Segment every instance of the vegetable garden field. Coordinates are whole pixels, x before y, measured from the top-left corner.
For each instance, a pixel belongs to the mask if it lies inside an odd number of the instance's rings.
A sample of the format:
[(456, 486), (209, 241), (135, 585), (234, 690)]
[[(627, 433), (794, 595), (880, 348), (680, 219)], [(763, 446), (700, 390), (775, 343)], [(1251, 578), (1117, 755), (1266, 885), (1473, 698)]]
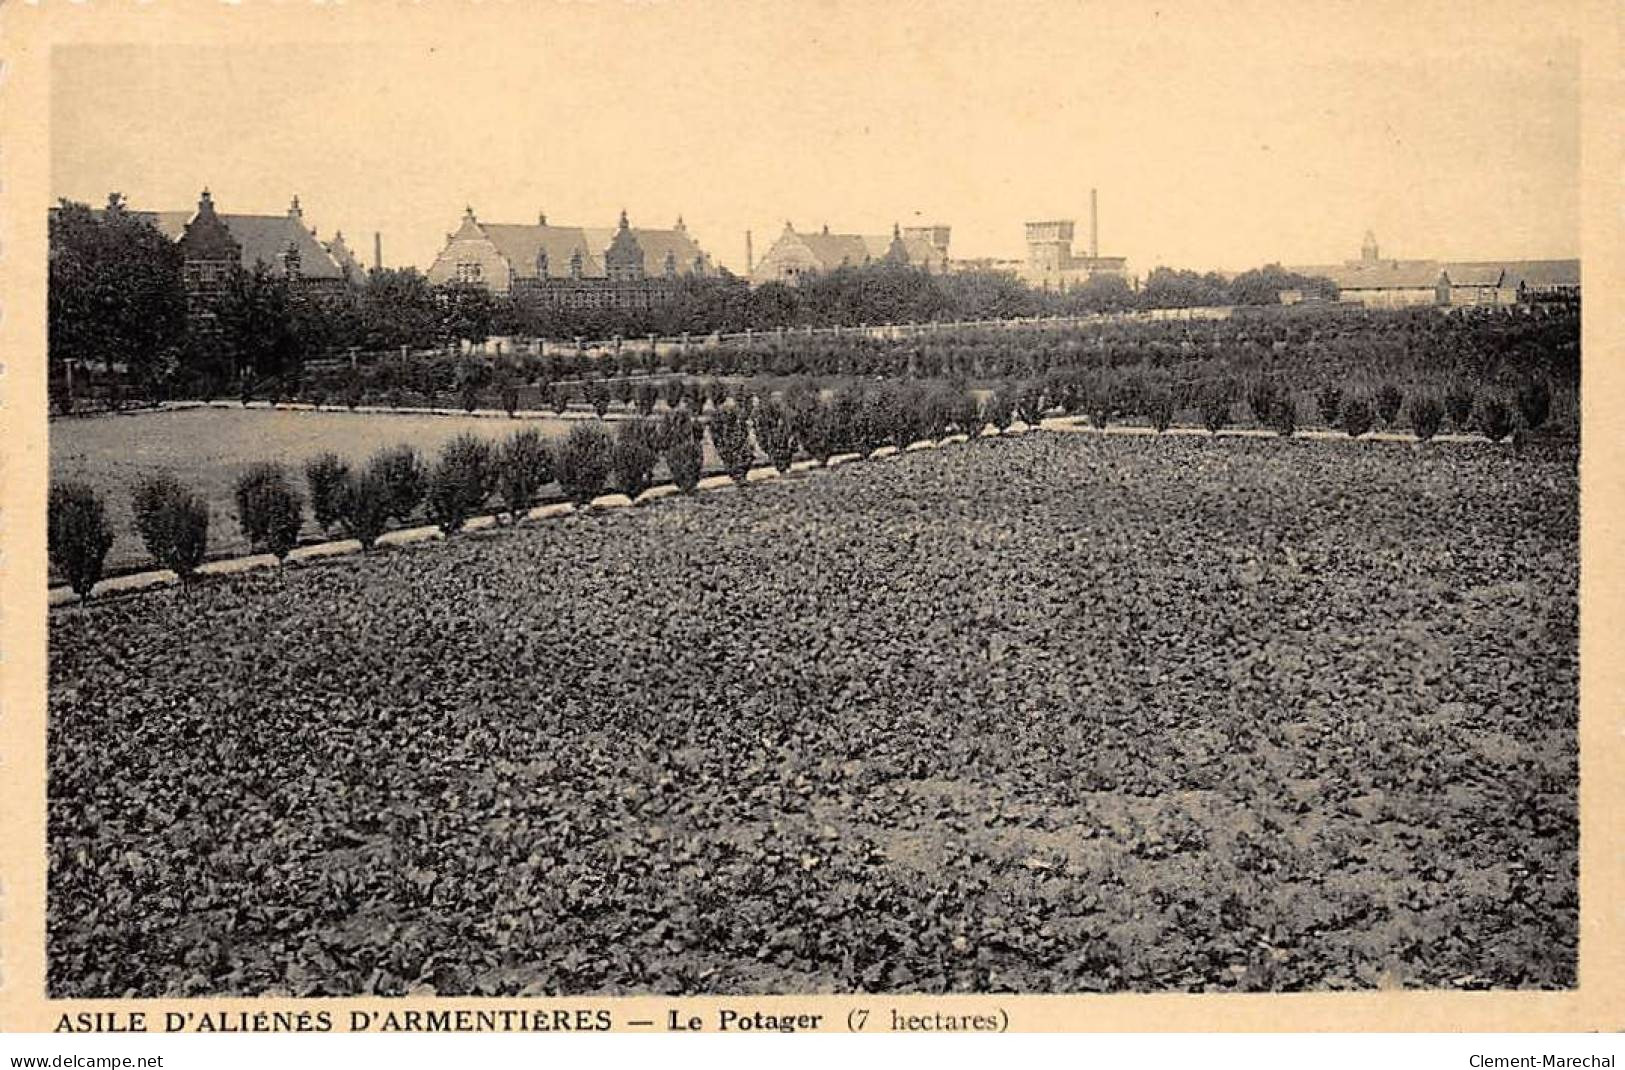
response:
[(55, 996), (1024, 991), (1028, 992), (1570, 987), (1577, 982), (1578, 484), (1573, 440), (1521, 454), (1485, 443), (1417, 448), (1375, 441), (1035, 434), (946, 447), (636, 508), (472, 533), (443, 542), (78, 606), (50, 618), (49, 990)]

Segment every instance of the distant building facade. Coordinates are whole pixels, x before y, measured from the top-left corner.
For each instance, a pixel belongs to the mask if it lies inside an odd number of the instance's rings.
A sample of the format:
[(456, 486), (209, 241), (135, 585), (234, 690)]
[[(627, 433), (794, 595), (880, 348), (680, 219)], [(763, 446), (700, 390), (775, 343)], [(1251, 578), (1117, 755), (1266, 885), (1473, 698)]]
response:
[[(210, 191), (205, 188), (194, 211), (153, 211), (125, 207), (127, 216), (149, 224), (179, 246), (192, 279), (212, 281), (236, 268), (251, 271), (262, 263), (270, 273), (316, 290), (336, 290), (341, 282), (363, 283), (365, 272), (344, 247), (342, 233), (336, 232), (333, 242), (321, 243), (314, 228), (307, 229), (298, 196), (294, 195), (286, 215), (256, 215), (217, 213)], [(92, 209), (92, 214), (101, 217), (107, 209)]]
[(286, 215), (217, 214), (210, 192), (206, 188), (201, 194), (197, 210), (184, 225), (177, 241), (183, 257), (183, 275), (187, 291), (189, 315), (205, 324), (213, 318), (217, 302), (237, 270), (254, 271), (262, 266), (270, 275), (287, 280), (294, 287), (319, 298), (336, 298), (364, 280), (344, 267), (316, 237), (316, 230), (306, 228), (298, 196), (293, 197)]
[(1113, 277), (1128, 281), (1127, 258), (1099, 254), (1098, 199), (1096, 190), (1090, 190), (1089, 248), (1086, 256), (1074, 252), (1075, 221), (1070, 219), (1030, 221), (1025, 224), (1027, 258), (1017, 269), (1018, 275), (1030, 285), (1049, 290), (1065, 291), (1085, 284), (1095, 277)]
[(1580, 289), (1580, 260), (1510, 261), (1458, 261), (1382, 259), (1374, 233), (1368, 231), (1363, 239), (1360, 259), (1331, 264), (1289, 266), (1286, 270), (1301, 275), (1326, 277), (1338, 286), (1341, 299), (1374, 308), (1439, 307), (1507, 307), (1538, 298), (1578, 298)]
[(784, 230), (751, 270), (751, 282), (757, 285), (768, 282), (795, 282), (805, 276), (830, 272), (843, 267), (860, 267), (871, 264), (890, 263), (909, 266), (940, 274), (948, 269), (951, 227), (940, 224), (904, 228), (894, 225), (891, 235), (866, 235), (851, 233), (831, 233), (827, 225), (817, 232), (805, 233), (798, 231), (787, 221)]
[(457, 232), (447, 235), (446, 244), (426, 274), (432, 284), (480, 285), (497, 294), (521, 294), (569, 309), (631, 310), (652, 308), (672, 298), (680, 279), (715, 275), (709, 256), (690, 235), (680, 216), (672, 230), (632, 228), (624, 210), (616, 228), (591, 228), (550, 224), (543, 213), (536, 224), (497, 224), (481, 222), (469, 207)]
[[(365, 280), (359, 265), (348, 266), (333, 254), (334, 244), (342, 248), (342, 235), (335, 235), (335, 243), (320, 243), (315, 230), (306, 227), (298, 197), (294, 196), (285, 215), (218, 214), (209, 190), (204, 189), (195, 211), (155, 211), (126, 208), (127, 215), (150, 225), (177, 244), (182, 255), (188, 312), (195, 326), (208, 329), (214, 318), (218, 301), (237, 271), (252, 271), (262, 266), (273, 276), (285, 279), (300, 291), (319, 297), (338, 297)], [(107, 209), (94, 209), (99, 218)]]

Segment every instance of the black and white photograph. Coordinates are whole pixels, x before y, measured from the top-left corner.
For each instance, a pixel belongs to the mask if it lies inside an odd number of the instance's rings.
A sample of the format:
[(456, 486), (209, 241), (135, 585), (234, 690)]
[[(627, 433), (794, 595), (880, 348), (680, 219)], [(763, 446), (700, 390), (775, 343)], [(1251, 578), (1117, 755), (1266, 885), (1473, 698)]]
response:
[(43, 998), (63, 1001), (264, 997), (734, 997), (1577, 991), (1580, 984), (1580, 486), (1582, 267), (1580, 4), (1112, 5), (1097, 3), (672, 3), (473, 6), (433, 34), (316, 12), (301, 37), (226, 30), (207, 37), (84, 35), (49, 52), (48, 195), (26, 206), (44, 235), (41, 525), (45, 541)]

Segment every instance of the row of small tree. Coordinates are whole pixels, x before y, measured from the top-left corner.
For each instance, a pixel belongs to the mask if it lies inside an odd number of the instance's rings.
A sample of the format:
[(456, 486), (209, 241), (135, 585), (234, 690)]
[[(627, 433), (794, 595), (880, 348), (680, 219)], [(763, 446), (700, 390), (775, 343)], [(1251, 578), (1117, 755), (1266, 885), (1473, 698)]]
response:
[[(283, 561), (298, 543), (307, 511), (322, 533), (341, 532), (370, 550), (390, 527), (426, 517), (449, 536), (495, 502), (498, 514), (517, 520), (535, 505), (549, 484), (578, 506), (614, 490), (635, 499), (652, 485), (660, 463), (680, 492), (693, 492), (703, 473), (703, 443), (708, 436), (723, 471), (742, 484), (760, 456), (783, 473), (802, 455), (823, 464), (839, 453), (862, 453), (960, 434), (977, 437), (989, 424), (1002, 432), (1019, 420), (1034, 426), (1049, 412), (1084, 413), (1102, 429), (1115, 417), (1145, 416), (1158, 433), (1170, 427), (1181, 399), (1166, 383), (1143, 385), (1131, 392), (1055, 377), (1003, 384), (981, 399), (966, 390), (909, 381), (840, 388), (828, 396), (807, 381), (795, 382), (779, 396), (704, 395), (699, 403), (672, 408), (658, 419), (627, 421), (612, 433), (598, 421), (578, 423), (561, 440), (550, 442), (535, 428), (521, 428), (498, 443), (465, 432), (448, 441), (431, 464), (410, 444), (385, 448), (358, 466), (329, 451), (305, 463), (303, 491), (281, 463), (256, 464), (239, 476), (233, 496), (238, 524), (253, 548)], [(1495, 395), (1478, 398), (1465, 387), (1406, 396), (1396, 384), (1384, 383), (1367, 393), (1326, 385), (1313, 398), (1321, 421), (1358, 439), (1377, 425), (1399, 428), (1402, 413), (1419, 439), (1432, 439), (1448, 419), (1459, 431), (1474, 426), (1496, 442), (1516, 429), (1512, 403)], [(167, 474), (143, 480), (131, 500), (136, 531), (153, 560), (188, 582), (206, 557), (210, 515), (206, 500)], [(51, 488), (48, 542), (52, 563), (82, 597), (100, 580), (113, 537), (102, 500), (84, 483), (62, 483)], [(1270, 380), (1259, 379), (1239, 391), (1257, 423), (1289, 436), (1298, 428), (1298, 403)], [(1203, 427), (1216, 434), (1231, 423), (1238, 391), (1234, 383), (1215, 383), (1194, 397)], [(1538, 429), (1550, 414), (1550, 389), (1538, 379), (1517, 392), (1515, 404), (1526, 428)]]

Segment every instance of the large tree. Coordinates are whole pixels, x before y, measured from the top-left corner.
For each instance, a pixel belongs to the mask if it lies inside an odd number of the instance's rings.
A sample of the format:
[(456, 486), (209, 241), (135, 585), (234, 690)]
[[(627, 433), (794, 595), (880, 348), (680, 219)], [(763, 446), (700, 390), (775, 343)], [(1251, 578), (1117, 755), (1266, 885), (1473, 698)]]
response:
[(300, 315), (295, 306), (302, 303), (291, 296), (288, 282), (260, 263), (253, 270), (234, 273), (217, 307), (217, 318), (222, 340), (233, 359), (237, 374), (255, 381), (274, 377), (286, 379), (297, 374), (304, 352), (303, 342), (296, 327)]
[(437, 341), (441, 312), (435, 291), (424, 275), (413, 268), (376, 269), (370, 273), (360, 296), (358, 309), (361, 345), (368, 350), (394, 350), (403, 345), (416, 347), (433, 344)]
[(186, 326), (186, 304), (181, 255), (175, 243), (140, 216), (127, 210), (121, 195), (114, 193), (100, 214), (82, 204), (63, 200), (49, 220), (48, 317), (48, 352), (54, 369), (61, 369), (67, 360), (111, 370), (123, 369), (139, 385), (148, 389), (170, 372), (183, 343)]

